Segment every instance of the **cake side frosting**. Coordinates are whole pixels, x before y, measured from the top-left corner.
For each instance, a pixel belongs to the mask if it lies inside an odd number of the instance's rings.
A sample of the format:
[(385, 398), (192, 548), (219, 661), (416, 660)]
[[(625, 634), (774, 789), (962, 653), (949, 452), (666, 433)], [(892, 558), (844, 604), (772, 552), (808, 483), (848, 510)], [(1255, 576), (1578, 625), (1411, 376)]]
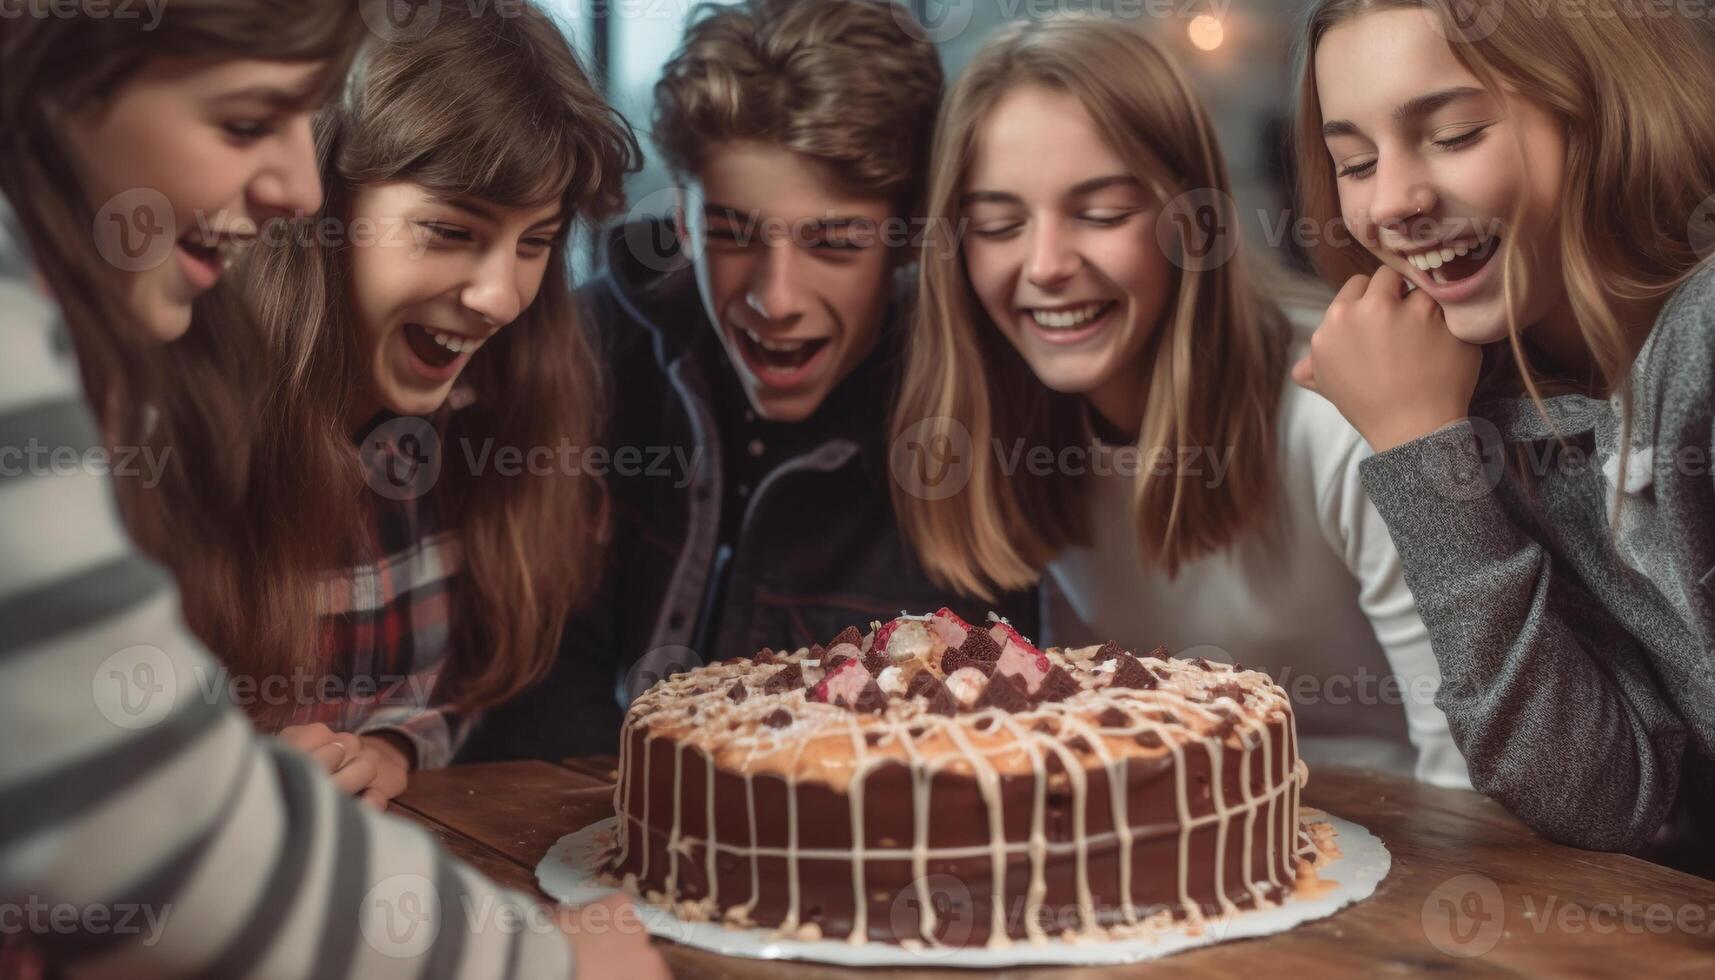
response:
[[(1292, 883), (1298, 841), (1297, 798), (1304, 779), (1286, 694), (1262, 673), (1154, 652), (1138, 658), (1112, 645), (1041, 652), (1003, 623), (976, 629), (944, 610), (932, 617), (903, 617), (821, 647), (705, 667), (665, 680), (636, 700), (626, 718), (616, 804), (622, 821), (610, 871), (694, 917), (885, 941), (997, 945), (1056, 934), (1123, 934), (1163, 918), (1195, 918), (1275, 902)], [(935, 879), (968, 904), (964, 936), (949, 936), (947, 902)]]

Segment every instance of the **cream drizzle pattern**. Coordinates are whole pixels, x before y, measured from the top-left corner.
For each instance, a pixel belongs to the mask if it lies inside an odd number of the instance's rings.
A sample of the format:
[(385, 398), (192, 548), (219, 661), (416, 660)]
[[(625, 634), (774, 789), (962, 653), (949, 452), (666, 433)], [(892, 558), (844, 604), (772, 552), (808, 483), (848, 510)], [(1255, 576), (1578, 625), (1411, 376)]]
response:
[[(860, 715), (845, 708), (806, 700), (803, 688), (772, 697), (754, 689), (741, 704), (724, 696), (736, 678), (760, 683), (783, 664), (798, 663), (813, 686), (820, 666), (802, 651), (767, 664), (719, 663), (665, 680), (635, 701), (623, 727), (615, 808), (622, 818), (609, 868), (623, 869), (636, 849), (638, 869), (626, 884), (650, 881), (650, 743), (671, 737), (675, 756), (673, 812), (665, 846), (670, 865), (661, 891), (644, 894), (709, 919), (721, 915), (716, 858), (723, 853), (749, 859), (751, 887), (747, 901), (723, 910), (727, 922), (747, 925), (763, 892), (759, 858), (785, 858), (788, 911), (777, 931), (787, 936), (816, 926), (802, 922), (800, 867), (802, 860), (848, 859), (852, 871), (854, 918), (848, 942), (868, 940), (865, 861), (909, 858), (917, 896), (919, 937), (894, 937), (933, 944), (939, 923), (927, 882), (929, 861), (988, 856), (991, 879), (989, 947), (1008, 946), (1005, 893), (1008, 859), (1021, 854), (1031, 869), (1023, 916), (1027, 942), (1047, 941), (1040, 919), (1049, 856), (1073, 855), (1081, 935), (1123, 934), (1146, 923), (1133, 901), (1132, 851), (1138, 843), (1177, 833), (1177, 915), (1194, 924), (1207, 920), (1191, 889), (1191, 838), (1201, 827), (1215, 826), (1214, 893), (1220, 916), (1240, 909), (1226, 892), (1227, 836), (1236, 821), (1244, 827), (1242, 879), (1252, 905), (1267, 905), (1284, 891), (1276, 855), (1303, 853), (1297, 829), (1298, 797), (1308, 772), (1298, 755), (1290, 704), (1282, 690), (1261, 673), (1181, 660), (1146, 661), (1162, 680), (1155, 690), (1104, 687), (1108, 675), (1090, 666), (1091, 649), (1048, 652), (1051, 660), (1073, 672), (1084, 691), (1013, 715), (991, 708), (947, 717), (928, 713), (922, 699), (892, 700), (882, 715)], [(987, 812), (987, 845), (928, 848), (930, 790), (936, 775), (953, 767), (974, 777)], [(864, 831), (865, 779), (876, 767), (901, 760), (910, 768), (913, 839), (909, 847), (867, 847)], [(848, 796), (853, 846), (848, 851), (800, 847), (795, 780), (819, 778)], [(1176, 823), (1134, 825), (1128, 814), (1128, 761), (1162, 757), (1135, 739), (1148, 733), (1171, 755)], [(1025, 841), (1007, 841), (1000, 792), (1001, 760), (1021, 756), (1034, 780), (1030, 829)], [(754, 777), (769, 771), (787, 778), (787, 842), (784, 848), (759, 845)], [(718, 840), (714, 801), (716, 768), (743, 773), (750, 840)], [(1088, 869), (1091, 849), (1112, 843), (1119, 850), (1120, 922), (1099, 923)], [(694, 747), (704, 760), (706, 840), (682, 834), (682, 752)], [(1087, 832), (1088, 770), (1070, 746), (1081, 740), (1106, 775), (1113, 832)], [(1072, 841), (1049, 841), (1045, 832), (1046, 796), (1054, 777), (1063, 777), (1072, 792)], [(1209, 756), (1209, 811), (1193, 812), (1184, 751), (1200, 743)], [(693, 901), (678, 895), (678, 857), (702, 847), (709, 894)], [(1210, 733), (1225, 718), (1241, 749), (1238, 800), (1227, 801), (1221, 770), (1225, 738)], [(1252, 879), (1253, 831), (1260, 812), (1265, 826), (1268, 890)], [(820, 753), (820, 765), (805, 766), (805, 751), (832, 738), (850, 749), (850, 765)], [(1127, 718), (1125, 727), (1102, 727), (1093, 716), (1117, 707)], [(783, 707), (794, 716), (786, 728), (768, 728), (761, 719)], [(939, 735), (955, 750), (930, 758), (921, 745)], [(1271, 723), (1286, 733), (1277, 777)], [(1252, 763), (1260, 747), (1264, 791), (1253, 792)], [(1236, 683), (1243, 691), (1240, 699), (1209, 689)], [(641, 816), (634, 809), (638, 777), (644, 784)], [(1047, 752), (1060, 761), (1059, 771), (1048, 773)], [(901, 755), (870, 749), (896, 745)]]

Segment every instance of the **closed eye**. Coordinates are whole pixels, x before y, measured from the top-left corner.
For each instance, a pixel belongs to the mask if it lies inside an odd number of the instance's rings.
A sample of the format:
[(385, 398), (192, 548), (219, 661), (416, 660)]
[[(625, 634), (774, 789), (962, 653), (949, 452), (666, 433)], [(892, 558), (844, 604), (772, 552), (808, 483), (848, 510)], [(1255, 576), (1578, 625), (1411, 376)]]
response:
[(1472, 144), (1486, 132), (1488, 126), (1481, 126), (1468, 131), (1445, 139), (1433, 141), (1436, 146), (1448, 149), (1453, 149)]
[(1362, 179), (1374, 171), (1376, 164), (1375, 160), (1370, 160), (1363, 163), (1350, 165), (1340, 168), (1336, 176)]
[(426, 229), (438, 239), (445, 241), (468, 242), (474, 240), (472, 233), (467, 229), (457, 226), (434, 222), (423, 222), (420, 226)]
[(221, 124), (221, 128), (230, 136), (240, 142), (248, 143), (263, 138), (272, 132), (271, 128), (265, 121), (248, 120)]
[(1138, 213), (1142, 209), (1133, 209), (1119, 212), (1088, 212), (1081, 216), (1083, 221), (1102, 227), (1115, 227), (1124, 223), (1131, 217)]

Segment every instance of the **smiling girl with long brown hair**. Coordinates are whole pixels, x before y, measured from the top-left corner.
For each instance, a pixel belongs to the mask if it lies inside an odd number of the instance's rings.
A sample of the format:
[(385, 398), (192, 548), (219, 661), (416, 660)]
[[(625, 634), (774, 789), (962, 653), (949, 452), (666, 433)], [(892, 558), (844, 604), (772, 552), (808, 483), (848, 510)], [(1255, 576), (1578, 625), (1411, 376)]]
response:
[[(405, 821), (373, 814), (337, 794), (311, 761), (267, 738), (209, 682), (217, 664), (184, 624), (175, 582), (128, 540), (140, 527), (156, 552), (194, 561), (178, 536), (190, 529), (219, 531), (225, 507), (241, 506), (242, 457), (253, 421), (237, 364), (255, 368), (252, 324), (222, 282), (222, 252), (267, 220), (321, 203), (309, 120), (367, 33), (351, 0), (174, 0), (140, 21), (135, 8), (10, 12), (0, 33), (0, 453), (0, 861), (0, 904), (143, 910), (121, 929), (106, 917), (9, 924), (0, 937), (0, 974), (17, 964), (9, 949), (20, 938), (54, 964), (56, 975), (316, 977), (525, 976), (667, 976), (641, 930), (518, 930), (536, 907), (526, 896), (497, 888)], [(377, 925), (400, 897), (428, 909), (437, 901), (495, 910), (488, 923), (400, 937)], [(136, 472), (133, 449), (171, 450), (173, 473)]]
[(1181, 655), (1209, 655), (1272, 671), (1293, 689), (1307, 759), (1386, 767), (1446, 785), (1464, 785), (1463, 765), (1433, 704), (1436, 668), (1385, 529), (1356, 484), (1363, 442), (1329, 405), (1287, 384), (1292, 327), (1277, 299), (1305, 290), (1281, 287), (1237, 241), (1198, 241), (1198, 209), (1209, 207), (1234, 235), (1226, 169), (1209, 119), (1184, 73), (1134, 23), (1066, 17), (1009, 27), (983, 47), (955, 86), (940, 119), (931, 166), (929, 242), (923, 254), (919, 306), (894, 427), (898, 449), (950, 437), (969, 474), (965, 485), (926, 493), (902, 478), (894, 491), (902, 524), (930, 573), (970, 594), (985, 595), (1048, 578), (1053, 593), (1045, 628), (1055, 643), (1119, 642), (1143, 650), (1162, 642)]
[(474, 711), (507, 698), (547, 670), (564, 617), (590, 585), (602, 505), (600, 480), (568, 463), (594, 436), (602, 403), (600, 375), (572, 303), (567, 256), (574, 227), (617, 211), (637, 149), (630, 131), (590, 84), (557, 26), (534, 7), (442, 17), (424, 38), (375, 47), (359, 61), (345, 94), (317, 118), (316, 141), (328, 198), (320, 213), (280, 241), (262, 243), (246, 265), (246, 281), (276, 355), (248, 504), (253, 561), (240, 600), (208, 623), (215, 644), (240, 676), (279, 678), (277, 698), (258, 697), (252, 713), (334, 767), (354, 752), (374, 761), (351, 774), (346, 788), (380, 802), (402, 789), (406, 768), (446, 764)]

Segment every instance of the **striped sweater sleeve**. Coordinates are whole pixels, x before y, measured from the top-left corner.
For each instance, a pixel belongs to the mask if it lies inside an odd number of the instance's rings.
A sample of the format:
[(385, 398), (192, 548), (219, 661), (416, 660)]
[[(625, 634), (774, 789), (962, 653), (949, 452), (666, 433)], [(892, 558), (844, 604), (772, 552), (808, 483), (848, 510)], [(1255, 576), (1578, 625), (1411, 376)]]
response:
[(523, 895), (502, 891), (439, 849), (420, 828), (370, 811), (337, 792), (305, 757), (254, 734), (245, 716), (222, 697), (216, 664), (184, 628), (172, 579), (136, 552), (120, 525), (107, 478), (108, 466), (147, 465), (119, 447), (106, 452), (80, 395), (75, 367), (54, 308), (35, 289), (4, 203), (0, 199), (0, 909), (68, 976), (329, 978), (571, 976), (573, 953), (563, 934)]

